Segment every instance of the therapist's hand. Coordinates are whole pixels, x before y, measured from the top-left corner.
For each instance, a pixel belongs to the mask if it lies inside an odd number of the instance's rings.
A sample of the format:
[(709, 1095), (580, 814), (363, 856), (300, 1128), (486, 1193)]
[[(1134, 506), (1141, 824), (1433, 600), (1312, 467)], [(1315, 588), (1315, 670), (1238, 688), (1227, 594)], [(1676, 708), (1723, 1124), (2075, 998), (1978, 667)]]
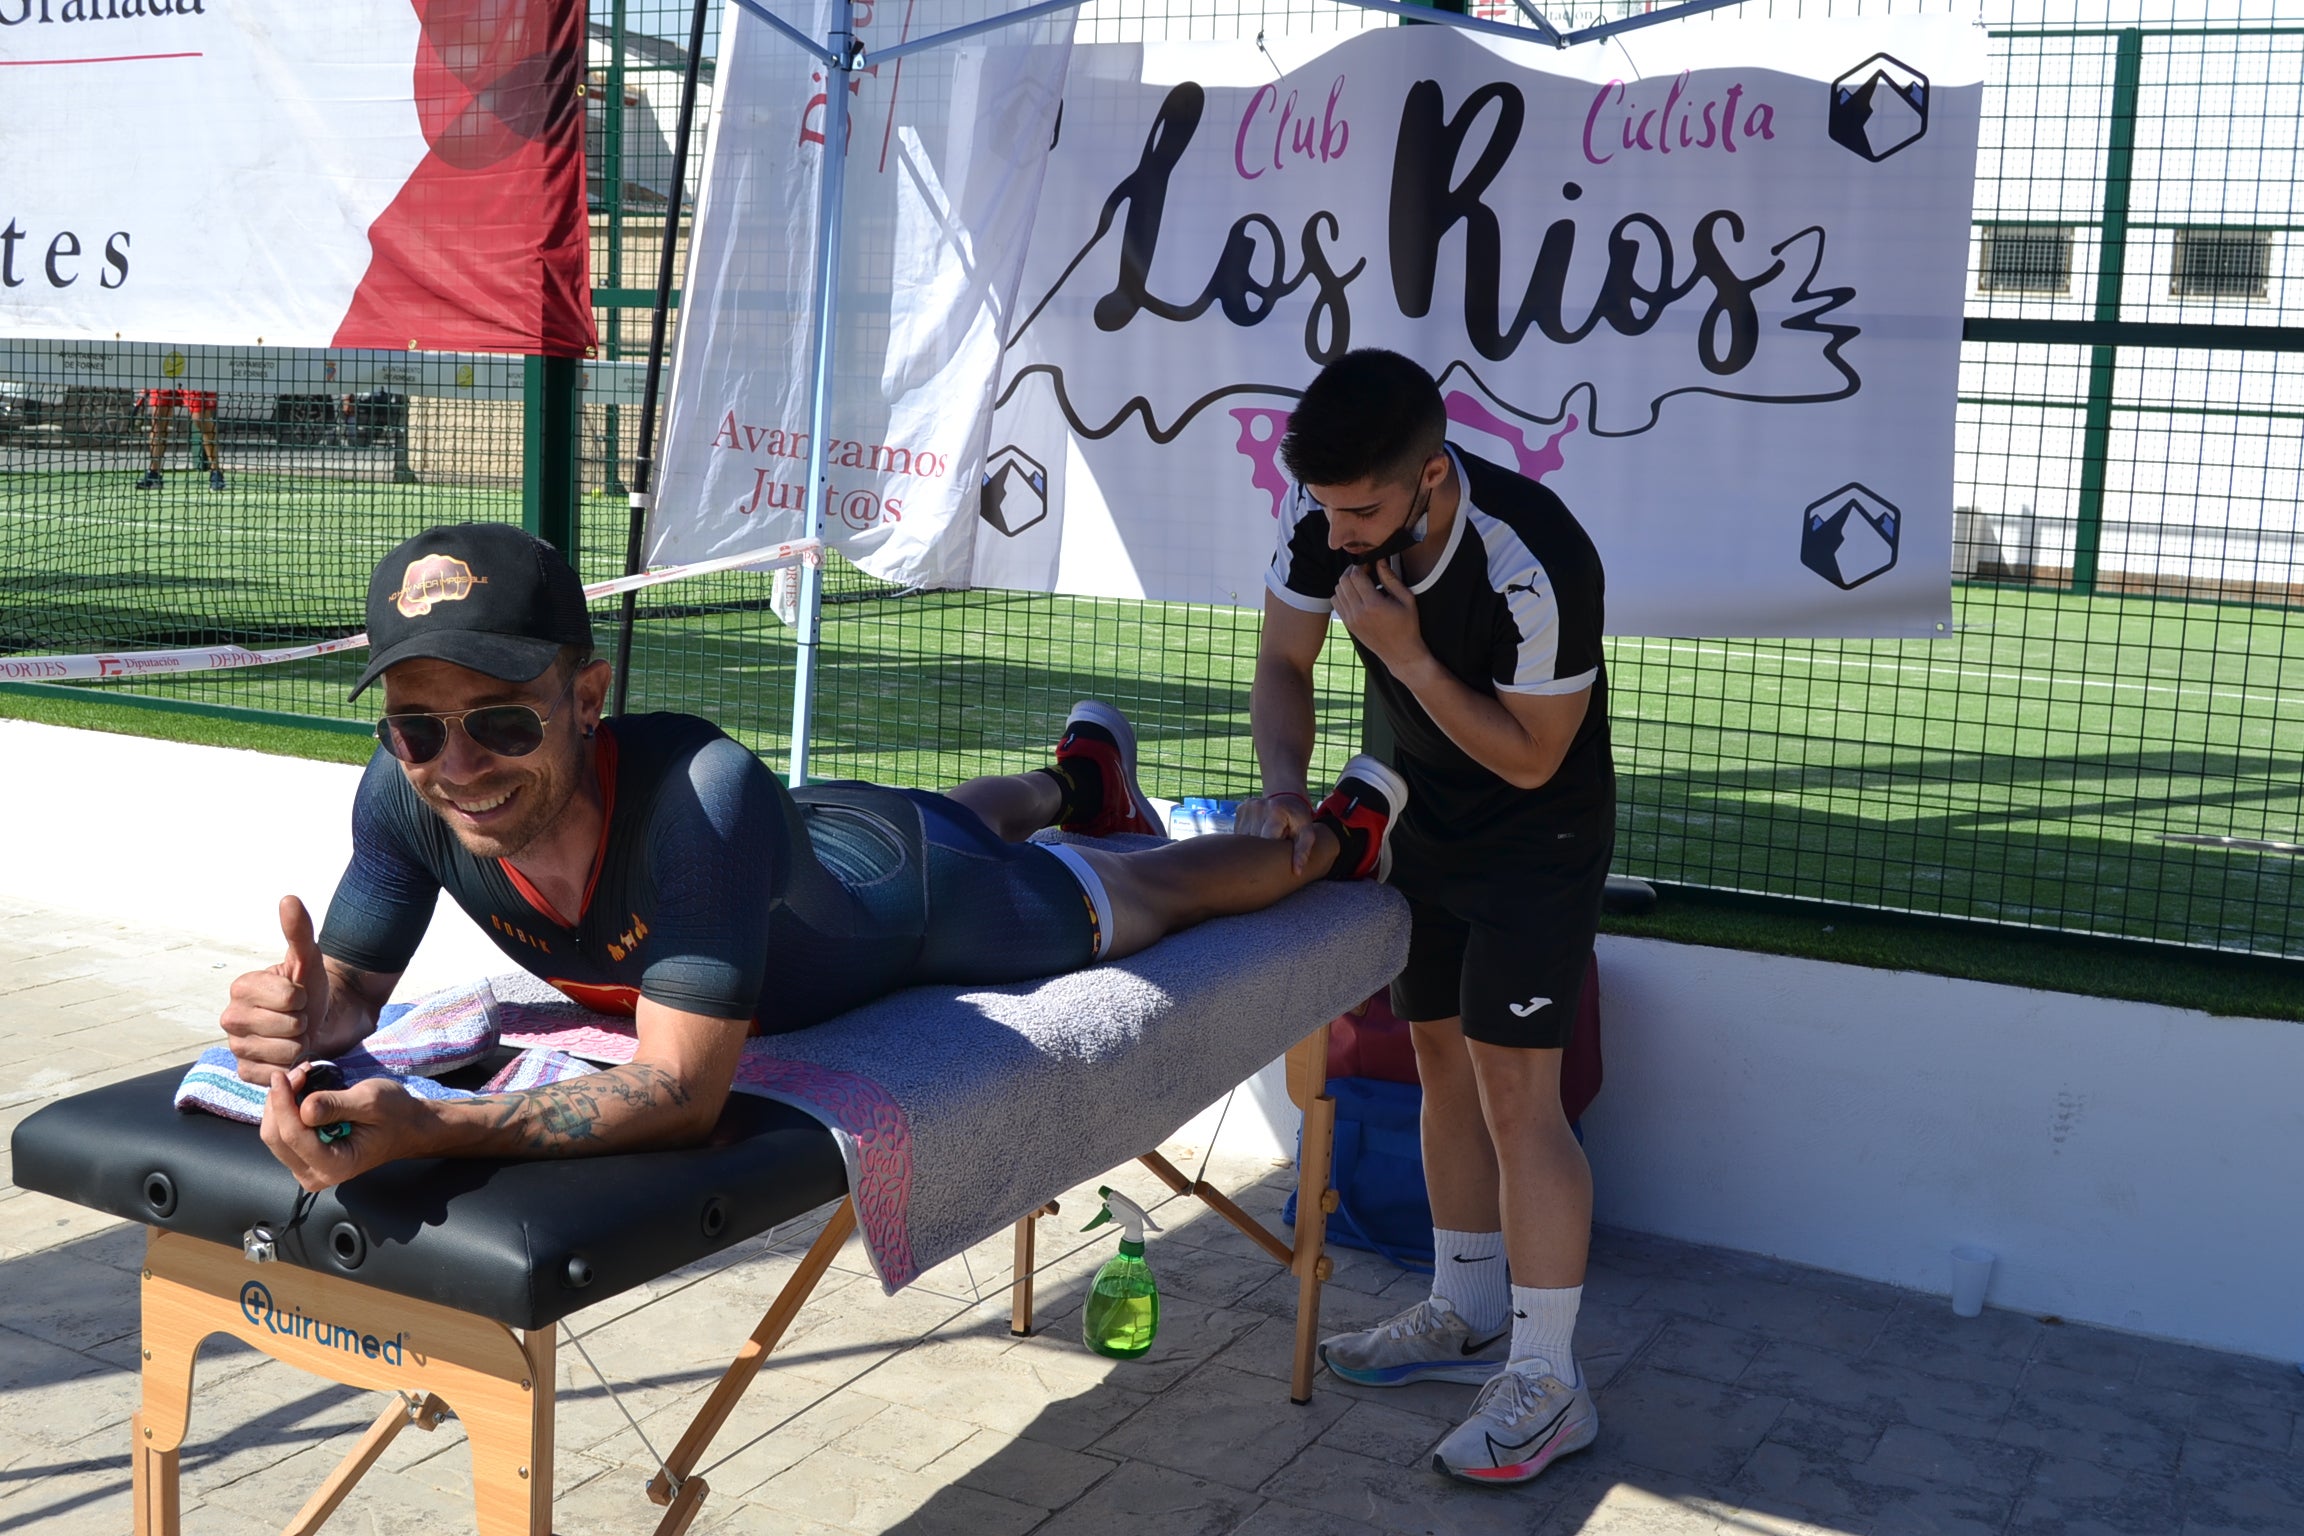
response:
[(1310, 822), (1314, 806), (1306, 796), (1293, 792), (1278, 792), (1263, 797), (1243, 800), (1238, 805), (1233, 829), (1235, 834), (1290, 841)]
[(1339, 580), (1334, 595), (1334, 610), (1354, 638), (1377, 655), (1394, 677), (1414, 688), (1413, 674), (1433, 657), (1422, 636), (1417, 598), (1394, 560), (1377, 567), (1354, 565)]
[[(314, 1092), (297, 1102), (308, 1068), (300, 1065), (275, 1074), (267, 1089), (260, 1135), (265, 1145), (307, 1191), (317, 1192), (346, 1181), (378, 1165), (420, 1152), (427, 1145), (428, 1105), (388, 1078), (373, 1078), (342, 1090)], [(341, 1122), (351, 1125), (351, 1135), (333, 1142), (322, 1142), (318, 1128)]]
[(1301, 876), (1316, 848), (1312, 804), (1305, 796), (1285, 792), (1241, 802), (1236, 814), (1234, 834), (1288, 841), (1292, 844), (1292, 869)]

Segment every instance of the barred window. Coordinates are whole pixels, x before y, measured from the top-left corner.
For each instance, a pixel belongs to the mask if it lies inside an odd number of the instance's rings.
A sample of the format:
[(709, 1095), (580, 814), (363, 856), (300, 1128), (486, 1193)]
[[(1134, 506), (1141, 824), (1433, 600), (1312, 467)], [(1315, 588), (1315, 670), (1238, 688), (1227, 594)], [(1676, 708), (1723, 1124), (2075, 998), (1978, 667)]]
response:
[(2176, 230), (2170, 293), (2173, 297), (2250, 299), (2266, 297), (2270, 264), (2270, 233), (2259, 229), (2195, 228)]
[(1980, 292), (2063, 294), (2070, 291), (2072, 268), (2072, 227), (2064, 225), (1998, 224), (1983, 227), (1978, 288)]

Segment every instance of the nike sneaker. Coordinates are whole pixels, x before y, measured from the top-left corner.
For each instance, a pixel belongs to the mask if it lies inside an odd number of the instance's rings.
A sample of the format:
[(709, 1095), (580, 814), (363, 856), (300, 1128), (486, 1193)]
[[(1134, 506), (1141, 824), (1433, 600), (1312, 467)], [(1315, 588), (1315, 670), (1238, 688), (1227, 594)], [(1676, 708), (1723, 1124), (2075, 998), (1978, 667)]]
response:
[(1328, 878), (1341, 880), (1388, 879), (1391, 869), (1390, 835), (1409, 798), (1406, 780), (1382, 761), (1365, 754), (1354, 757), (1346, 766), (1333, 791), (1316, 807), (1313, 819), (1331, 826), (1343, 849)]
[(162, 475), (159, 470), (147, 470), (136, 483), (136, 488), (140, 490), (158, 489), (163, 485)]
[(1489, 1379), (1475, 1400), (1470, 1417), (1436, 1446), (1431, 1463), (1436, 1471), (1476, 1483), (1509, 1484), (1530, 1481), (1561, 1457), (1589, 1447), (1597, 1436), (1598, 1413), (1587, 1388), (1570, 1388), (1556, 1376), (1506, 1368)]
[(1366, 1386), (1398, 1386), (1421, 1380), (1475, 1384), (1485, 1382), (1504, 1367), (1511, 1336), (1509, 1325), (1484, 1337), (1475, 1335), (1449, 1302), (1431, 1295), (1383, 1324), (1361, 1332), (1335, 1335), (1321, 1341), (1320, 1358), (1340, 1379)]
[(1056, 750), (1057, 773), (1070, 787), (1066, 818), (1059, 823), (1061, 830), (1095, 838), (1125, 833), (1166, 836), (1157, 815), (1136, 782), (1137, 741), (1131, 724), (1118, 709), (1091, 699), (1074, 705)]

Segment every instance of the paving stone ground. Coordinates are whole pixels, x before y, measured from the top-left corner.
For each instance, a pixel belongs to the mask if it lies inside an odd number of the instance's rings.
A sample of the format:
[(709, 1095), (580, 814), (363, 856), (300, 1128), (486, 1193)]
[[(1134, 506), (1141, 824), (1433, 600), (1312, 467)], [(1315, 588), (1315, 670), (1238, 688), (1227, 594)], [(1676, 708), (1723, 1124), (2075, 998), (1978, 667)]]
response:
[[(1043, 1233), (1038, 1336), (1008, 1336), (1004, 1236), (886, 1299), (850, 1248), (711, 1452), (702, 1531), (1188, 1536), (1502, 1536), (1792, 1536), (2296, 1536), (2304, 1531), (2304, 1379), (2295, 1368), (1996, 1311), (1963, 1323), (1941, 1299), (1743, 1255), (1604, 1229), (1597, 1237), (1578, 1344), (1603, 1414), (1601, 1441), (1527, 1488), (1499, 1492), (1447, 1483), (1428, 1470), (1429, 1447), (1469, 1407), (1471, 1388), (1358, 1389), (1323, 1376), (1308, 1407), (1286, 1401), (1294, 1283), (1210, 1212), (1172, 1201), (1150, 1255), (1162, 1279), (1163, 1327), (1153, 1354), (1125, 1365), (1088, 1355), (1076, 1337), (1082, 1286), (1110, 1246), (1073, 1235), (1094, 1199), (1075, 1190)], [(137, 1228), (15, 1187), (0, 1151), (0, 1535), (128, 1531), (127, 1420), (135, 1405)], [(277, 957), (0, 902), (0, 1134), (49, 1099), (187, 1059), (207, 1042), (229, 976)], [(383, 1401), (213, 1342), (203, 1358), (182, 1481), (192, 1536), (278, 1530)], [(569, 1320), (651, 1442), (667, 1448), (808, 1241), (805, 1227), (750, 1243)], [(556, 1525), (563, 1536), (652, 1529), (651, 1457), (577, 1349), (562, 1344)], [(330, 1526), (355, 1536), (471, 1530), (467, 1452), (455, 1424), (403, 1435)], [(1342, 1251), (1324, 1312), (1331, 1329), (1372, 1324), (1422, 1293), (1423, 1279)], [(1272, 1219), (1289, 1187), (1285, 1169), (1217, 1153), (1208, 1173)], [(1157, 1187), (1133, 1167), (1110, 1177), (1149, 1203)]]

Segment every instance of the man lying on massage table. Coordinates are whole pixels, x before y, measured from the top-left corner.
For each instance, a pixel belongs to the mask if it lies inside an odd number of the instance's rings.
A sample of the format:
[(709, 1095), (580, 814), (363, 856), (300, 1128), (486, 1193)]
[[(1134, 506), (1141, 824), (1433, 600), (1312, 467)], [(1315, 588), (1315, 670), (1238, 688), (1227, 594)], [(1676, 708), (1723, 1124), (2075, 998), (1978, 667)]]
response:
[[(596, 658), (579, 577), (551, 546), (508, 524), (435, 527), (391, 551), (371, 577), (366, 607), (373, 656), (353, 695), (382, 678), (387, 705), (353, 811), (353, 855), (317, 939), (300, 900), (283, 898), (284, 961), (236, 979), (221, 1021), (244, 1080), (267, 1085), (262, 1140), (307, 1190), (322, 1190), (395, 1158), (570, 1156), (701, 1142), (719, 1118), (746, 1035), (798, 1030), (913, 983), (1001, 983), (1051, 975), (1134, 952), (1202, 919), (1264, 908), (1313, 879), (1379, 877), (1405, 786), (1381, 762), (1356, 758), (1312, 821), (1289, 840), (1214, 836), (1132, 853), (1024, 841), (1049, 825), (1092, 836), (1159, 831), (1134, 776), (1134, 732), (1117, 709), (1086, 701), (1072, 711), (1050, 768), (973, 780), (943, 794), (863, 785), (832, 792), (924, 827), (926, 923), (910, 922), (873, 888), (890, 870), (885, 846), (792, 794), (752, 753), (700, 718), (673, 713), (601, 718), (612, 670)], [(548, 1086), (474, 1100), (421, 1101), (385, 1078), (304, 1094), (308, 1067), (367, 1037), (422, 937), (443, 888), (523, 967), (587, 1007), (634, 1016), (639, 1049), (630, 1064)]]

